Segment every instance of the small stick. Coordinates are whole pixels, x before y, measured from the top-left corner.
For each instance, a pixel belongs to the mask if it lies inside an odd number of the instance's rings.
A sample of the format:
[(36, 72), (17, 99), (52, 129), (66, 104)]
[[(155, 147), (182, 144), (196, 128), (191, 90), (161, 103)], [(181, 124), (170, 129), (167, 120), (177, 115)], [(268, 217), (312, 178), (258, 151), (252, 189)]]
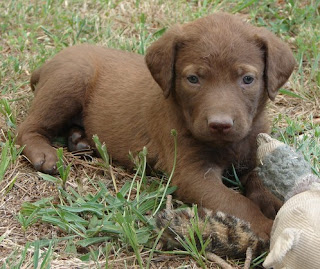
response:
[(233, 267), (220, 257), (213, 253), (209, 252), (207, 252), (206, 255), (208, 259), (209, 260), (216, 263), (217, 264), (223, 269), (236, 269)]
[(166, 210), (172, 210), (172, 195), (167, 195), (166, 208)]
[(243, 269), (249, 269), (250, 267), (251, 262), (252, 258), (252, 248), (250, 247), (248, 247), (246, 251), (246, 257)]

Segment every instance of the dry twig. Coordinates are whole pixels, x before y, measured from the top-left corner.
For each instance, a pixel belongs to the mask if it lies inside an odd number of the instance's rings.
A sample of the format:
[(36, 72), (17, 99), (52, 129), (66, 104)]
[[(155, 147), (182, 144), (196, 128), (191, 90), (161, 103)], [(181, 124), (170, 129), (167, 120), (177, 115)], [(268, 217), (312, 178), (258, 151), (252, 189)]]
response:
[(216, 263), (217, 264), (223, 269), (235, 269), (234, 267), (229, 264), (224, 260), (220, 257), (213, 253), (209, 252), (207, 252), (206, 255), (208, 259), (209, 260)]
[(172, 210), (172, 195), (167, 195), (166, 208), (166, 210)]

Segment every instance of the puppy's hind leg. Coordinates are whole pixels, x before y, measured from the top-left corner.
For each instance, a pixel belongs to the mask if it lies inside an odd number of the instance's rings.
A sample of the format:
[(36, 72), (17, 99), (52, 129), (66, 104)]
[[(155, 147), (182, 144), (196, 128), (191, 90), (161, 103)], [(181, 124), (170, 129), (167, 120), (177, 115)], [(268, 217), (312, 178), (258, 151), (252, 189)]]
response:
[(20, 126), (18, 130), (18, 144), (25, 145), (24, 152), (25, 156), (29, 159), (34, 166), (36, 170), (51, 174), (55, 174), (57, 170), (56, 164), (57, 160), (56, 150), (50, 144), (50, 140), (69, 124), (71, 119), (82, 112), (85, 93), (87, 86), (88, 77), (83, 73), (79, 72), (75, 67), (66, 65), (64, 69), (56, 68), (57, 66), (50, 62), (39, 70), (36, 71), (36, 75), (40, 77), (35, 92), (35, 96), (29, 114), (24, 122)]

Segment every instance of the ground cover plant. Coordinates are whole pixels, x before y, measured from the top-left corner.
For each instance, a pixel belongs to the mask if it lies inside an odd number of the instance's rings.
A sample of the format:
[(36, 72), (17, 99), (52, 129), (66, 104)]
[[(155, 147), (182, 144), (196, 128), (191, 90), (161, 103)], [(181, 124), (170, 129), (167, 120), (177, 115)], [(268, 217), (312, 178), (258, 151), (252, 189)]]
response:
[[(150, 177), (146, 175), (146, 148), (137, 156), (131, 156), (136, 168), (132, 173), (114, 165), (108, 156), (107, 150), (96, 136), (95, 143), (103, 158), (96, 158), (89, 155), (84, 159), (60, 149), (59, 154), (60, 169), (59, 176), (55, 177), (35, 172), (30, 164), (21, 154), (22, 149), (15, 145), (16, 126), (24, 119), (33, 95), (29, 86), (29, 78), (32, 71), (65, 47), (81, 43), (97, 44), (144, 54), (149, 44), (163, 34), (168, 26), (189, 21), (219, 10), (237, 13), (245, 19), (256, 25), (266, 27), (288, 42), (293, 50), (297, 61), (297, 66), (294, 73), (274, 103), (270, 103), (268, 112), (273, 123), (272, 136), (298, 148), (313, 166), (314, 172), (320, 176), (320, 65), (320, 0), (303, 1), (283, 0), (224, 0), (220, 1), (210, 0), (197, 1), (193, 0), (99, 0), (91, 1), (69, 0), (9, 0), (0, 2), (0, 201), (0, 268), (7, 268), (176, 268), (217, 268), (216, 264), (210, 261), (202, 249), (195, 249), (195, 238), (182, 242), (182, 249), (169, 252), (161, 251), (157, 248), (161, 232), (155, 230), (154, 215), (166, 205), (166, 195), (175, 191), (168, 184), (172, 175), (163, 175), (154, 171)], [(235, 268), (243, 268), (244, 260), (227, 260)], [(259, 267), (264, 258), (263, 256), (251, 262), (251, 268)], [(195, 236), (200, 233), (195, 222), (193, 226)], [(173, 132), (172, 140), (177, 140)], [(200, 242), (204, 247), (208, 242)]]

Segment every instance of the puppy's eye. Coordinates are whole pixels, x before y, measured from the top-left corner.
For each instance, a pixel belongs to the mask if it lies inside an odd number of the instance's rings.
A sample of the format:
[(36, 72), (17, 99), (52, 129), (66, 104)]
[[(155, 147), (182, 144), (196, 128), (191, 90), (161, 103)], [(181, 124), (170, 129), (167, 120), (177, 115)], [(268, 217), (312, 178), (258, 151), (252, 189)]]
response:
[(199, 83), (199, 78), (195, 75), (191, 75), (187, 77), (187, 79), (190, 83), (195, 84)]
[(243, 83), (246, 84), (251, 84), (254, 80), (255, 79), (251, 76), (247, 76), (249, 75), (243, 77)]

